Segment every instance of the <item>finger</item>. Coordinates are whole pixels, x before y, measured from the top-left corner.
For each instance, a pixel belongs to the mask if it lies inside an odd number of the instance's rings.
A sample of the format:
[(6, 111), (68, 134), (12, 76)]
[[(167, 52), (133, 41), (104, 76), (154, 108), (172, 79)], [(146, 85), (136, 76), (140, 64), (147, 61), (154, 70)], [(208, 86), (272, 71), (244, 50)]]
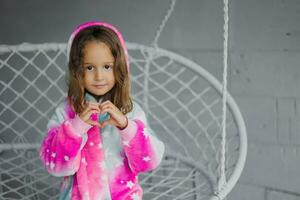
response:
[(89, 123), (91, 125), (96, 126), (101, 128), (101, 124), (99, 122), (95, 121), (89, 119), (88, 121), (87, 119), (87, 123)]
[(88, 111), (89, 112), (91, 109), (90, 108), (86, 106), (85, 108), (84, 106), (84, 109), (81, 113), (80, 115), (86, 115)]
[(109, 124), (115, 125), (114, 121), (110, 118), (110, 119), (105, 121), (101, 124), (101, 128), (103, 128)]
[(104, 105), (100, 107), (101, 111), (104, 109), (111, 108), (112, 108), (112, 106), (108, 104), (106, 105)]
[(98, 112), (100, 112), (100, 110), (97, 106), (91, 105), (87, 105), (83, 111), (82, 114), (85, 115), (89, 112), (94, 110)]
[(87, 116), (89, 117), (93, 114), (100, 114), (100, 111), (95, 110), (91, 110), (87, 112)]
[(107, 112), (108, 113), (113, 116), (116, 114), (116, 111), (113, 109), (109, 107), (108, 108), (102, 109), (100, 113), (101, 114), (103, 114)]
[(100, 103), (89, 101), (86, 103), (89, 105), (93, 105), (98, 106), (99, 104)]
[(84, 108), (98, 108), (99, 106), (99, 104), (97, 104), (90, 102), (88, 102), (84, 104)]
[(111, 109), (112, 108), (108, 108), (101, 111), (102, 112), (106, 112), (110, 114), (110, 119), (114, 121), (112, 121), (110, 122), (117, 126), (120, 126), (125, 127), (123, 126), (127, 125), (128, 121), (127, 117), (122, 113), (120, 111)]
[(96, 113), (100, 113), (100, 109), (98, 108), (90, 107), (86, 107), (80, 115), (83, 116), (89, 115), (89, 113), (95, 111)]
[(113, 103), (109, 100), (107, 100), (103, 102), (100, 103), (102, 104), (106, 104)]
[(105, 104), (107, 105), (103, 105), (101, 108), (101, 113), (102, 113), (106, 112), (103, 110), (110, 109), (112, 110), (110, 111), (121, 112), (115, 105), (111, 104)]
[(100, 104), (99, 107), (102, 109), (103, 106), (110, 105), (114, 106), (114, 105), (111, 101), (107, 100), (106, 101)]
[(79, 115), (84, 121), (85, 121), (89, 120), (92, 114), (98, 114), (101, 112), (94, 110), (90, 110), (86, 112)]
[(87, 107), (90, 108), (98, 110), (100, 109), (99, 106), (98, 102), (97, 104), (93, 103), (89, 103), (88, 102)]

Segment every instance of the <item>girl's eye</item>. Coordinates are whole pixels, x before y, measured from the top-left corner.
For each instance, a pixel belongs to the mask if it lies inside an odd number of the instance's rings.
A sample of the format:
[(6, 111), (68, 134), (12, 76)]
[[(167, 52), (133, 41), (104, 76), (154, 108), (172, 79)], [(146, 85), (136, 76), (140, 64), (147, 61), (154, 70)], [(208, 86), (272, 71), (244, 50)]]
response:
[(88, 71), (92, 71), (94, 67), (92, 66), (87, 66), (84, 68)]
[(104, 69), (109, 70), (113, 67), (109, 65), (105, 65), (104, 68)]

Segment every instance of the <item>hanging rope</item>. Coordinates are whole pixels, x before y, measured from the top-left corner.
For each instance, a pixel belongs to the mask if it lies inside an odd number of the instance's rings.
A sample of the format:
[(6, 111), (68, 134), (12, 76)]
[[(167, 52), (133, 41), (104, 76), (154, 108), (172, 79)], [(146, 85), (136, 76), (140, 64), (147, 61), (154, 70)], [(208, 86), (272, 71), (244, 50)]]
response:
[(176, 2), (176, 0), (171, 0), (170, 6), (168, 10), (166, 15), (165, 16), (156, 32), (155, 38), (154, 39), (152, 43), (152, 44), (156, 49), (157, 47), (157, 43), (162, 31), (163, 31), (164, 28), (166, 24), (174, 9)]
[[(226, 172), (225, 174), (226, 168), (226, 118), (227, 108), (226, 104), (227, 100), (227, 81), (228, 59), (228, 24), (229, 20), (228, 11), (228, 0), (223, 0), (224, 8), (223, 7), (224, 13), (224, 27), (223, 25), (224, 30), (223, 37), (224, 37), (223, 44), (223, 77), (222, 100), (222, 132), (221, 151), (220, 166), (221, 164), (220, 171), (220, 178), (218, 184), (218, 194), (222, 189), (223, 187), (226, 183)], [(171, 0), (170, 6), (165, 16), (156, 32), (155, 38), (154, 39), (151, 45), (155, 47), (153, 48), (158, 48), (157, 42), (169, 18), (174, 10), (175, 4), (176, 4), (176, 0)], [(148, 57), (146, 65), (146, 71), (149, 72), (150, 67), (150, 63), (153, 57), (152, 53)], [(146, 77), (145, 80), (145, 89), (148, 90), (148, 77)], [(148, 100), (145, 96), (145, 105), (148, 105)], [(145, 73), (148, 74), (150, 73)]]
[[(165, 16), (156, 32), (155, 37), (151, 44), (154, 48), (154, 49), (158, 49), (158, 47), (157, 43), (160, 36), (169, 18), (174, 10), (175, 4), (176, 4), (176, 0), (171, 0), (171, 2), (168, 10), (166, 15)], [(146, 60), (145, 69), (145, 75), (144, 86), (145, 84), (144, 90), (144, 94), (150, 94), (149, 93), (149, 74), (151, 61), (152, 61), (154, 56), (156, 56), (152, 53), (155, 52), (156, 51), (151, 52), (144, 52), (149, 54), (145, 56)], [(149, 114), (149, 104), (148, 99), (146, 95), (144, 95), (143, 100), (144, 98), (144, 108), (147, 114), (148, 112)]]
[(224, 8), (224, 28), (223, 55), (223, 75), (222, 102), (222, 115), (223, 113), (222, 122), (222, 137), (221, 148), (222, 146), (221, 155), (221, 174), (219, 182), (219, 187), (218, 189), (220, 193), (220, 191), (226, 183), (226, 175), (225, 171), (226, 163), (226, 154), (225, 156), (226, 150), (226, 114), (227, 108), (226, 104), (227, 100), (227, 78), (228, 58), (228, 24), (229, 20), (228, 11), (228, 0), (223, 0)]

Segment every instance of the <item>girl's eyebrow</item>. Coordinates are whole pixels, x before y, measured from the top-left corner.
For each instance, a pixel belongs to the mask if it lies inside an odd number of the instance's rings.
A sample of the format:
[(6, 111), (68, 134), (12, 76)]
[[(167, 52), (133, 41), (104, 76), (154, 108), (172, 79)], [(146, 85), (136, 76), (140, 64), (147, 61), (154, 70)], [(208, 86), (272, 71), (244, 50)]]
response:
[[(109, 64), (114, 64), (114, 61), (106, 61), (108, 62), (104, 62), (102, 63)], [(90, 62), (86, 62), (83, 64), (95, 64), (91, 62)]]

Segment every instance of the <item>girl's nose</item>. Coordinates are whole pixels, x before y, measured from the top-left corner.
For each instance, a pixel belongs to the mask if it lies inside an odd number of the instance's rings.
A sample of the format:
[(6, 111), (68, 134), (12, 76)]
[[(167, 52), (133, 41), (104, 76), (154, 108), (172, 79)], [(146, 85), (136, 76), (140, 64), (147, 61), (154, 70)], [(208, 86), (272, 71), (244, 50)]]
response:
[(96, 71), (95, 69), (95, 73), (94, 76), (95, 80), (102, 80), (103, 79), (103, 75), (101, 71), (102, 70), (97, 69)]

